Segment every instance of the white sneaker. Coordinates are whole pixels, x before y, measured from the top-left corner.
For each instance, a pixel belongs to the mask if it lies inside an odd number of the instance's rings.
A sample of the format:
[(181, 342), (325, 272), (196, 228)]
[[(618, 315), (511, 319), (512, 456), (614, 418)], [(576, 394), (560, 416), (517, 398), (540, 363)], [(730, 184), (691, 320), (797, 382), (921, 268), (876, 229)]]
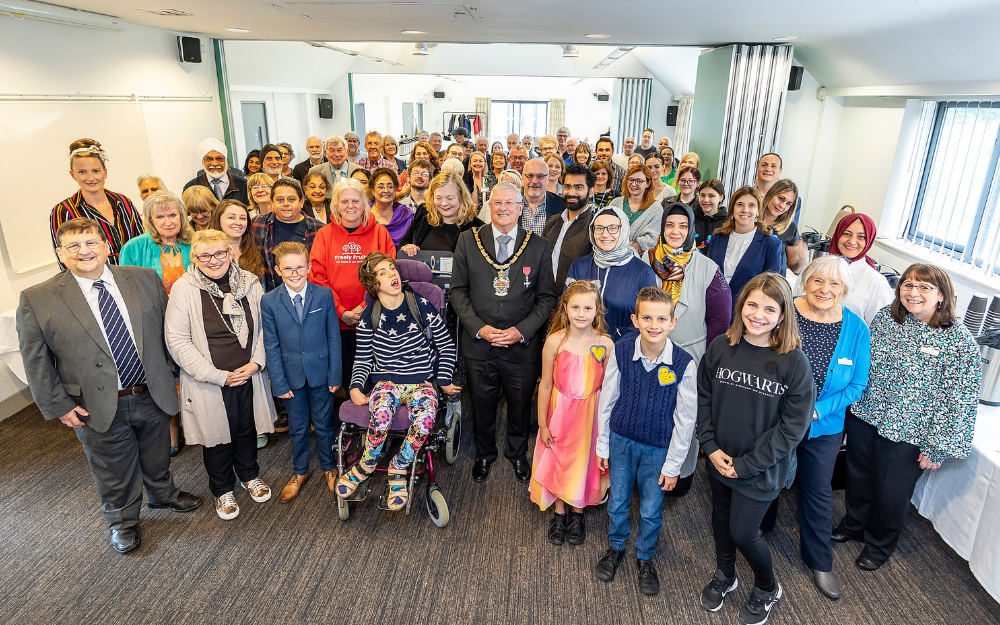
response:
[(232, 491), (231, 491), (216, 499), (216, 510), (219, 517), (223, 520), (229, 520), (233, 519), (239, 515), (239, 508)]
[(261, 503), (268, 501), (271, 497), (271, 490), (263, 481), (258, 478), (255, 478), (248, 482), (240, 482), (246, 491), (247, 490), (254, 501)]

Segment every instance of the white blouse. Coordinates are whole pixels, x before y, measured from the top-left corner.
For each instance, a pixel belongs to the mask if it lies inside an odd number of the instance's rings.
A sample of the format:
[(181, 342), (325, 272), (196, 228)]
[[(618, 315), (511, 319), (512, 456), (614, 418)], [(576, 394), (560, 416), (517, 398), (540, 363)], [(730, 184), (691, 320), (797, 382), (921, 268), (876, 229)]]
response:
[(742, 258), (752, 242), (757, 229), (756, 228), (745, 234), (738, 233), (734, 231), (729, 236), (724, 263), (723, 272), (727, 283), (731, 281), (734, 274)]
[[(895, 298), (895, 293), (885, 277), (872, 267), (862, 258), (857, 261), (850, 263), (854, 286), (852, 293), (840, 302), (843, 306), (862, 317), (866, 324), (870, 324), (879, 310), (892, 303)], [(804, 295), (803, 285), (800, 280), (795, 288), (795, 295)]]

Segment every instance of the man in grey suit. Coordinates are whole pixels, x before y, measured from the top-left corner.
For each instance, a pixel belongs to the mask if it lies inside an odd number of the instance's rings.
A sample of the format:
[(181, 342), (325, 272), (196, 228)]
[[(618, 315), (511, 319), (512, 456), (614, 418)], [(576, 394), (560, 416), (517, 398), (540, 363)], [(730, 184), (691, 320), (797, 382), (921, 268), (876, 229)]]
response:
[(45, 419), (57, 418), (75, 431), (90, 463), (104, 514), (110, 526), (112, 548), (124, 554), (140, 546), (138, 526), (144, 484), (151, 508), (168, 508), (176, 512), (188, 512), (200, 507), (201, 499), (176, 487), (169, 472), (170, 453), (169, 418), (179, 411), (172, 364), (165, 347), (163, 321), (167, 298), (161, 279), (152, 269), (107, 265), (109, 246), (98, 223), (89, 219), (73, 219), (62, 224), (57, 232), (57, 255), (67, 270), (21, 293), (17, 317), (20, 348), (32, 394)]
[(318, 173), (325, 178), (327, 185), (327, 199), (331, 198), (333, 187), (337, 182), (348, 178), (361, 167), (348, 159), (347, 144), (343, 137), (334, 134), (326, 140), (326, 161), (309, 169), (309, 174)]

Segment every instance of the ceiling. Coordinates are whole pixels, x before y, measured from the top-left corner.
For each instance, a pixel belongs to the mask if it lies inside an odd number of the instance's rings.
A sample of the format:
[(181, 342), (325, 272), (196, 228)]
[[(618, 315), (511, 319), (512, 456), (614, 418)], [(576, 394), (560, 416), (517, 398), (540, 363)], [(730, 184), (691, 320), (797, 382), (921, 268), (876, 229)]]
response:
[[(445, 1), (317, 0), (53, 0), (58, 4), (118, 17), (135, 24), (226, 39), (365, 42), (536, 43), (576, 44), (589, 43), (707, 47), (736, 42), (773, 42), (775, 38), (795, 36), (796, 56), (824, 86), (841, 87), (987, 81), (1000, 79), (1000, 40), (995, 31), (1000, 22), (1000, 2), (993, 0), (774, 0), (768, 4), (746, 0), (533, 0), (465, 0), (466, 4)], [(155, 15), (142, 10), (176, 9), (194, 15), (180, 17)], [(610, 35), (604, 41), (584, 38), (590, 32)], [(402, 30), (422, 30), (427, 34), (405, 35)], [(0, 5), (18, 5), (17, 0), (0, 0)], [(231, 28), (247, 29), (248, 33), (227, 32)]]

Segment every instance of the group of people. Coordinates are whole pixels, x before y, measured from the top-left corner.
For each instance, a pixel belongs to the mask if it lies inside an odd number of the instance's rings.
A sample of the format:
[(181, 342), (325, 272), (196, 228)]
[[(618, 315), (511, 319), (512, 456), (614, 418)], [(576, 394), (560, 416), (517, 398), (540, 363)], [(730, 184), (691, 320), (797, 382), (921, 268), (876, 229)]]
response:
[[(981, 367), (977, 343), (956, 317), (954, 288), (946, 272), (929, 264), (912, 265), (893, 290), (868, 255), (876, 236), (875, 223), (860, 212), (839, 220), (827, 255), (809, 262), (795, 222), (800, 197), (776, 153), (760, 156), (754, 183), (731, 192), (728, 210), (723, 180), (701, 180), (698, 154), (686, 154), (675, 168), (668, 140), (654, 147), (651, 129), (619, 155), (611, 139), (601, 138), (586, 163), (570, 149), (568, 128), (539, 139), (538, 157), (515, 137), (486, 156), (486, 138), (441, 153), (432, 136), (416, 143), (404, 168), (378, 132), (364, 137), (365, 156), (351, 162), (351, 136), (308, 141), (309, 160), (291, 167), (292, 146), (262, 149), (248, 178), (228, 169), (225, 145), (211, 138), (199, 146), (203, 167), (179, 197), (154, 176), (140, 177), (141, 214), (125, 196), (105, 189), (108, 156), (97, 142), (86, 138), (70, 145), (70, 170), (81, 191), (52, 209), (53, 244), (65, 272), (22, 293), (17, 325), (30, 386), (42, 414), (74, 428), (91, 464), (115, 550), (135, 550), (143, 485), (151, 506), (189, 512), (202, 501), (174, 487), (168, 461), (184, 440), (203, 446), (204, 463), (220, 519), (238, 516), (237, 485), (259, 503), (272, 497), (257, 464), (258, 447), (283, 425), (293, 442), (293, 472), (279, 499), (291, 503), (309, 478), (310, 424), (328, 488), (339, 498), (351, 497), (386, 454), (386, 434), (398, 405), (409, 408), (411, 427), (389, 466), (388, 508), (398, 511), (410, 496), (405, 475), (438, 419), (460, 415), (463, 386), (471, 397), (474, 447), (473, 482), (485, 482), (498, 456), (497, 417), (501, 396), (507, 405), (503, 455), (540, 509), (554, 508), (547, 539), (554, 545), (585, 543), (585, 508), (607, 502), (609, 546), (596, 563), (597, 578), (612, 582), (631, 538), (629, 507), (637, 489), (640, 515), (635, 543), (640, 592), (654, 596), (661, 586), (653, 563), (665, 497), (684, 497), (703, 456), (711, 492), (716, 564), (699, 601), (713, 613), (737, 587), (736, 554), (741, 553), (754, 572), (753, 588), (739, 614), (743, 623), (763, 623), (783, 594), (764, 537), (774, 526), (778, 493), (796, 481), (801, 554), (822, 594), (840, 597), (832, 559), (833, 542), (863, 542), (856, 566), (873, 572), (893, 554), (920, 473), (970, 453)], [(396, 261), (423, 251), (454, 254), (448, 303), (440, 311), (405, 285)], [(339, 474), (333, 442), (339, 405), (348, 401), (371, 410), (363, 456)], [(834, 525), (832, 475), (846, 433), (847, 514)]]

